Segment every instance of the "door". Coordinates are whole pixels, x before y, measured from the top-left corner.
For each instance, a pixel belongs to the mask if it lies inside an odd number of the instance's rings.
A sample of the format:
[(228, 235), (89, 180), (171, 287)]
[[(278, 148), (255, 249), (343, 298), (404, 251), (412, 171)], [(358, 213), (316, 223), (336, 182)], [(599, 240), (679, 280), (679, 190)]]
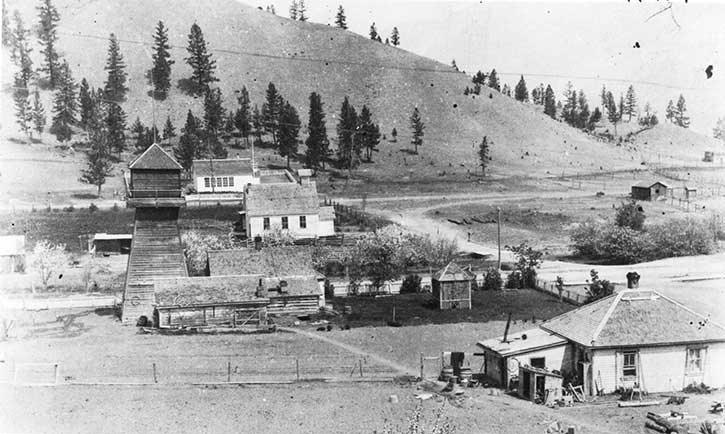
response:
[(528, 399), (532, 398), (531, 397), (531, 393), (530, 386), (531, 381), (530, 375), (531, 375), (528, 371), (524, 371), (522, 377), (519, 382), (519, 387), (523, 388), (522, 389), (522, 396)]

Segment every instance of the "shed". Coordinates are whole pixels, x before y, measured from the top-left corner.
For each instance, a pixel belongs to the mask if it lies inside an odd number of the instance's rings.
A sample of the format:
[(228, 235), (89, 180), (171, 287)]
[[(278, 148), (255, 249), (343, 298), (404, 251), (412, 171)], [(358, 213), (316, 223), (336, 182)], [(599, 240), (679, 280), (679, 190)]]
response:
[(194, 183), (196, 190), (200, 193), (227, 193), (232, 192), (243, 193), (245, 188), (248, 184), (260, 182), (258, 178), (254, 176), (253, 163), (250, 158), (234, 158), (232, 159), (214, 159), (194, 160), (192, 168)]
[(89, 249), (97, 255), (126, 254), (130, 254), (131, 249), (133, 234), (118, 234), (96, 233), (90, 241)]
[(4, 236), (0, 236), (0, 274), (7, 274), (24, 272), (25, 266), (25, 235), (6, 235)]
[(475, 279), (475, 275), (471, 272), (462, 268), (452, 261), (447, 265), (432, 276), (432, 291), (434, 299), (438, 301), (440, 309), (447, 309), (464, 308), (471, 309), (471, 303), (472, 283)]
[(661, 197), (666, 197), (670, 187), (669, 185), (659, 181), (651, 182), (653, 181), (644, 181), (636, 184), (631, 187), (631, 195), (634, 200), (656, 200)]
[(546, 398), (547, 392), (556, 396), (560, 395), (562, 385), (563, 377), (559, 374), (551, 372), (545, 369), (526, 365), (519, 366), (519, 384), (517, 390), (518, 395), (522, 398), (543, 403)]
[(526, 365), (538, 368), (544, 368), (550, 371), (557, 371), (561, 372), (563, 368), (569, 366), (573, 357), (573, 347), (563, 338), (540, 328), (536, 328), (528, 330), (510, 334), (504, 339), (500, 337), (479, 341), (476, 345), (483, 349), (484, 363), (484, 373), (488, 381), (505, 388), (509, 387), (519, 374), (520, 367)]

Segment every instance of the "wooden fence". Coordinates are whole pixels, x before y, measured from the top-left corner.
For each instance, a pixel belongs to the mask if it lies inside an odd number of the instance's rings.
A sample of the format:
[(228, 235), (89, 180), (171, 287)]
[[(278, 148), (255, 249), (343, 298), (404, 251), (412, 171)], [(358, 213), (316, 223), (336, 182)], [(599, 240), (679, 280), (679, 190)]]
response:
[(540, 278), (536, 278), (536, 287), (535, 289), (555, 296), (573, 305), (578, 306), (585, 304), (587, 296), (580, 291), (574, 291), (565, 287), (560, 295), (555, 283)]

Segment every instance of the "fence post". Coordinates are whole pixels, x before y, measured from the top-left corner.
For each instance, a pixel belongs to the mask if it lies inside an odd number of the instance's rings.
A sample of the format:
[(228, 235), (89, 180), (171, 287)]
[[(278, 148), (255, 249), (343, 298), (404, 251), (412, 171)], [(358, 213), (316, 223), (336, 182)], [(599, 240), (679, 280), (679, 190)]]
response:
[(296, 380), (299, 381), (300, 379), (299, 358), (295, 358), (296, 370)]
[(54, 365), (54, 376), (56, 386), (58, 384), (59, 376), (59, 365), (60, 364), (56, 363)]
[(229, 383), (231, 379), (231, 363), (232, 362), (228, 361), (227, 368), (227, 382)]
[(424, 356), (422, 352), (420, 354), (420, 379), (423, 380), (424, 378)]
[(360, 377), (363, 377), (363, 361), (361, 358), (359, 361), (359, 369)]
[(154, 383), (158, 383), (157, 375), (157, 371), (155, 361), (153, 364), (152, 362), (153, 376)]

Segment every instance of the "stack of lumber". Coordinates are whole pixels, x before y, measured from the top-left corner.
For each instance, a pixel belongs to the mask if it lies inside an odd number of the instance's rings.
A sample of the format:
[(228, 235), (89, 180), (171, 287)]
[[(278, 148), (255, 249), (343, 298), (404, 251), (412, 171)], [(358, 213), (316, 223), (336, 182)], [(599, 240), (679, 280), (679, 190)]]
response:
[(671, 415), (677, 412), (662, 415), (649, 412), (647, 414), (647, 420), (645, 423), (645, 427), (660, 433), (673, 434), (688, 433), (689, 431), (687, 425), (677, 424), (674, 421), (681, 421), (687, 418), (695, 418), (692, 416), (688, 416), (678, 412), (676, 417)]

